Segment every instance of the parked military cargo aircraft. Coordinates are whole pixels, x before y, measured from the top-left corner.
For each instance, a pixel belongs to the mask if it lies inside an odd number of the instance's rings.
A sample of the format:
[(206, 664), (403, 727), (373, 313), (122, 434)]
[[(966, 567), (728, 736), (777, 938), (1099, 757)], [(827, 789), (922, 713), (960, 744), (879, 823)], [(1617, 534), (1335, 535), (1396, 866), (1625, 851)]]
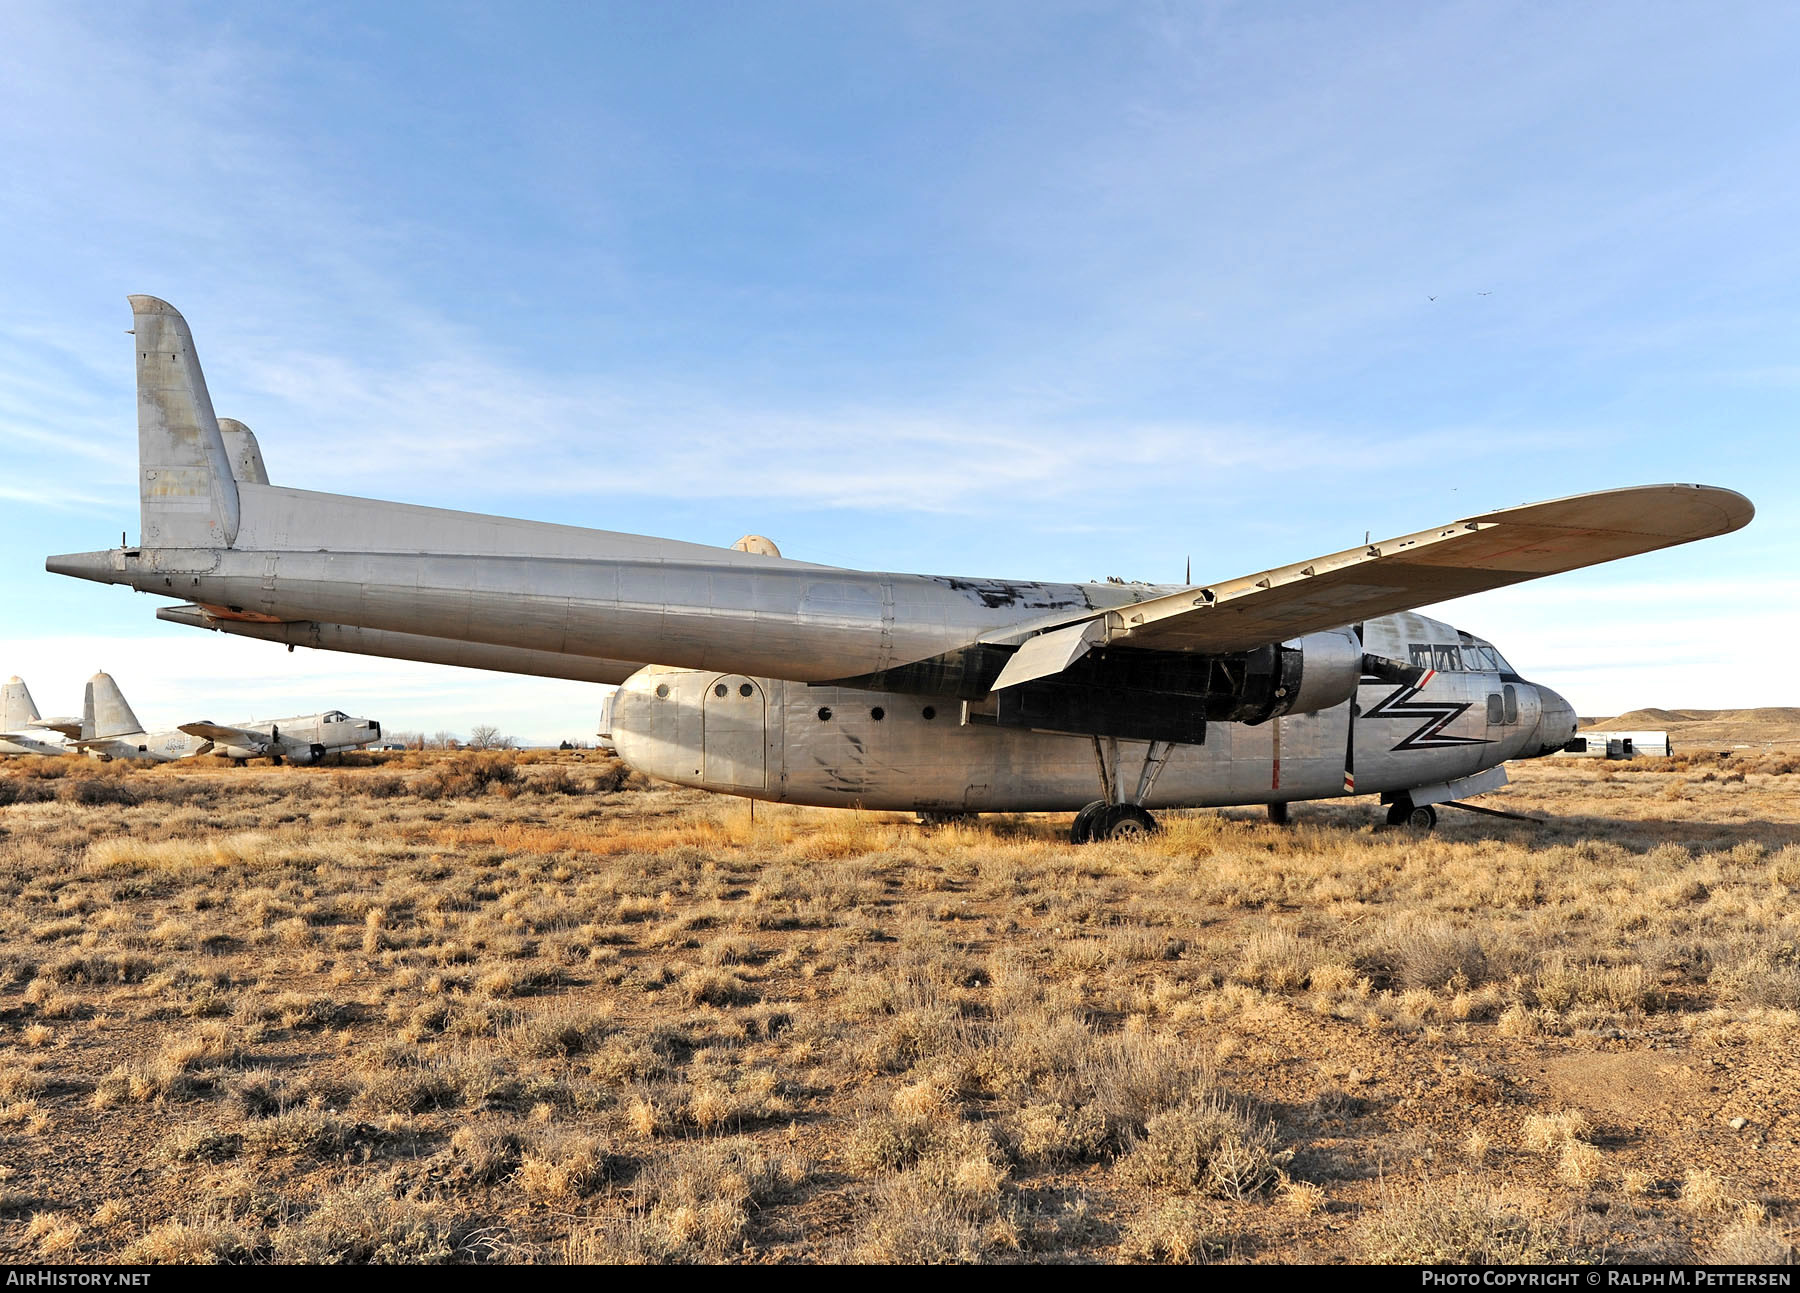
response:
[(59, 755), (67, 752), (67, 740), (78, 734), (79, 721), (70, 719), (42, 719), (26, 685), (18, 676), (12, 676), (0, 691), (0, 756)]
[(162, 300), (134, 295), (140, 458), (141, 545), (49, 558), (49, 570), (180, 599), (162, 618), (293, 644), (623, 685), (610, 704), (609, 737), (628, 764), (657, 777), (758, 799), (939, 813), (1078, 809), (1074, 838), (1115, 837), (1154, 828), (1150, 808), (1265, 803), (1278, 815), (1294, 800), (1378, 792), (1394, 821), (1428, 825), (1443, 804), (1502, 785), (1505, 760), (1554, 752), (1575, 734), (1575, 713), (1559, 695), (1520, 676), (1489, 642), (1413, 612), (1420, 606), (1737, 530), (1754, 515), (1749, 501), (1731, 490), (1693, 485), (1639, 486), (1497, 511), (1275, 569), (1189, 586), (1075, 584), (861, 572), (790, 560), (772, 554), (306, 491), (270, 484), (252, 433), (216, 417), (186, 321)]
[(197, 721), (154, 732), (146, 732), (113, 678), (102, 671), (90, 678), (86, 686), (80, 737), (71, 747), (103, 759), (120, 758), (159, 762), (210, 754), (242, 761), (254, 757), (290, 758), (314, 764), (330, 753), (359, 748), (381, 738), (379, 722), (351, 717), (339, 711), (228, 725)]

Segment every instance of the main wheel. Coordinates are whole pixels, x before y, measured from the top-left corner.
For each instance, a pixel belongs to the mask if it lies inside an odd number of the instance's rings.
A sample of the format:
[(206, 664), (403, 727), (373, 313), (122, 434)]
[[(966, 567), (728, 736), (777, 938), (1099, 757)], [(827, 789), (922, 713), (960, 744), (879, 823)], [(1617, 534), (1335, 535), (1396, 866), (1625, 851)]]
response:
[(1268, 821), (1274, 825), (1287, 825), (1289, 821), (1289, 805), (1285, 802), (1274, 802), (1267, 805), (1267, 813)]
[(1093, 823), (1092, 838), (1096, 840), (1125, 841), (1141, 839), (1157, 831), (1158, 826), (1153, 816), (1139, 805), (1117, 804), (1105, 809)]
[(1076, 814), (1070, 827), (1070, 841), (1075, 844), (1085, 844), (1091, 842), (1094, 837), (1093, 828), (1096, 819), (1108, 806), (1104, 800), (1097, 800), (1087, 805)]

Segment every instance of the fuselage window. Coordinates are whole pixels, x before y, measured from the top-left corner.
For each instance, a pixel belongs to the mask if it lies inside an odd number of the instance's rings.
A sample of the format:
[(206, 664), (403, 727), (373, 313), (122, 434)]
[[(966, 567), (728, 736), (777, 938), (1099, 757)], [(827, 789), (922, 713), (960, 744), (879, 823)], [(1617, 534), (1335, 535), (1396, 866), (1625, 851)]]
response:
[(1504, 719), (1507, 724), (1515, 724), (1518, 720), (1518, 708), (1516, 691), (1513, 686), (1508, 685), (1503, 688), (1504, 706)]
[(1497, 693), (1487, 695), (1486, 701), (1487, 721), (1489, 725), (1494, 726), (1502, 725), (1505, 721), (1502, 697)]

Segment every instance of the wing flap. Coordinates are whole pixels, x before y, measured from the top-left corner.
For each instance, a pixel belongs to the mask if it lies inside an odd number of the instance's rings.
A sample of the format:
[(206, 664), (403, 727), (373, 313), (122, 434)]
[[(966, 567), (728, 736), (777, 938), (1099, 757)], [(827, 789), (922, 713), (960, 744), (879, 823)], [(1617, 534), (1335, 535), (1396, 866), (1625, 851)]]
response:
[(1112, 645), (1150, 649), (1213, 652), (1238, 651), (1387, 614), (1731, 532), (1750, 522), (1755, 509), (1742, 494), (1714, 487), (1674, 484), (1614, 490), (1482, 514), (1433, 529), (1212, 585), (1198, 586), (1110, 613), (1107, 640)]
[(1088, 620), (1028, 639), (1009, 660), (992, 686), (995, 691), (1061, 672), (1087, 652), (1104, 634), (1104, 621)]

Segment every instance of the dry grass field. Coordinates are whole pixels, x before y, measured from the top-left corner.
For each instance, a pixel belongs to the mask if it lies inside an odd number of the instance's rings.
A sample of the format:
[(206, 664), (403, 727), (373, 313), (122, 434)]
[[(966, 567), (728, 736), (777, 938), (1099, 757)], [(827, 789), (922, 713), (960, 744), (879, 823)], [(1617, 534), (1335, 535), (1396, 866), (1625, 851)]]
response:
[(1449, 812), (1433, 835), (1381, 828), (1373, 802), (1297, 806), (1289, 829), (1248, 811), (1176, 815), (1147, 843), (1069, 847), (1063, 818), (1000, 818), (928, 831), (894, 816), (772, 808), (627, 782), (617, 764), (465, 755), (350, 768), (121, 768), (58, 759), (0, 768), (0, 1252), (6, 1260), (201, 1262), (1122, 1261), (1791, 1261), (1800, 1193), (1800, 757), (1763, 752), (1611, 764), (1576, 759), (1523, 765), (1495, 804), (1550, 819), (1541, 826)]

